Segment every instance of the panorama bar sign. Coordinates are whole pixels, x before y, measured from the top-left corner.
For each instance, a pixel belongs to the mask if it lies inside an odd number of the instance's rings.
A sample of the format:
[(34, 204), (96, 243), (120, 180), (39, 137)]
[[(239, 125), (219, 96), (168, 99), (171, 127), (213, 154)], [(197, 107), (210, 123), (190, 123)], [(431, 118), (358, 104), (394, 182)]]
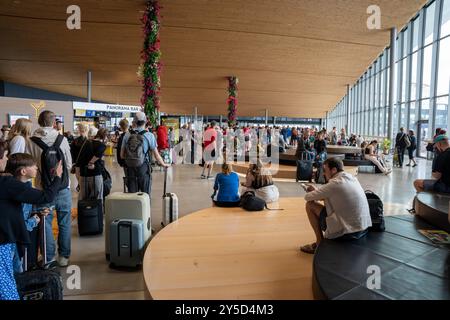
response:
[(93, 103), (77, 102), (73, 102), (73, 109), (76, 110), (83, 110), (104, 111), (115, 112), (134, 113), (142, 111), (142, 108), (139, 106), (120, 105), (114, 104), (107, 104)]

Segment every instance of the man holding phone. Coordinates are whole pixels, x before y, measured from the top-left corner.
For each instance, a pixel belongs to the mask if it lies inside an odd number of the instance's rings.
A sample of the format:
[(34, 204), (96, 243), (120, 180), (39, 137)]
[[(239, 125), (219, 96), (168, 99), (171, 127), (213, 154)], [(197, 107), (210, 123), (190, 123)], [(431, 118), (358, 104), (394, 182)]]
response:
[[(324, 238), (329, 239), (356, 240), (366, 235), (368, 228), (372, 226), (370, 213), (366, 195), (359, 182), (354, 176), (348, 173), (344, 172), (344, 167), (341, 160), (334, 158), (330, 158), (325, 161), (323, 166), (325, 178), (328, 183), (319, 187), (311, 185), (301, 185), (308, 192), (305, 196), (306, 204), (306, 209), (310, 223), (314, 231), (317, 242), (300, 247), (300, 251), (310, 254), (314, 254), (319, 244)], [(318, 202), (319, 201), (324, 201), (325, 205)]]

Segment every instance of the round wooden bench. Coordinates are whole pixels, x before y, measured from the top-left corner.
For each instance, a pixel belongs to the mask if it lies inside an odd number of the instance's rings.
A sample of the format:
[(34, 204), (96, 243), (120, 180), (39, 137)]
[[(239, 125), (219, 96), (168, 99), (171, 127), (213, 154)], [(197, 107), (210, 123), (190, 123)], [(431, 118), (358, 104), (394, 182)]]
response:
[(415, 210), (417, 215), (418, 215), (429, 223), (437, 228), (450, 232), (450, 226), (449, 219), (450, 211), (449, 207), (450, 201), (450, 195), (437, 194), (431, 193), (419, 193), (415, 200)]
[(301, 253), (298, 249), (300, 245), (311, 242), (314, 238), (314, 234), (309, 224), (305, 208), (304, 198), (282, 198), (278, 204), (270, 204), (272, 208), (280, 207), (285, 211), (266, 211), (254, 213), (247, 212), (239, 208), (209, 208), (186, 216), (171, 224), (158, 233), (150, 243), (146, 251), (143, 268), (147, 298), (185, 300), (196, 299), (213, 300), (219, 299), (232, 300), (312, 299), (312, 264), (313, 256)]

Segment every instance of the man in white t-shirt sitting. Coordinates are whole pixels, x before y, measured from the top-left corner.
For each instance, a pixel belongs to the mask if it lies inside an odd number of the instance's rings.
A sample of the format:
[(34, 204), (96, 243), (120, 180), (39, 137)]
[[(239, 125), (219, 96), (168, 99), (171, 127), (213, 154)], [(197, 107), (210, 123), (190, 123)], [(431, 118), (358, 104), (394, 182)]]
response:
[[(344, 172), (344, 167), (341, 160), (334, 158), (330, 158), (325, 161), (323, 166), (325, 177), (328, 183), (319, 187), (309, 186), (305, 198), (307, 202), (306, 209), (310, 222), (316, 236), (316, 242), (305, 246), (301, 247), (301, 251), (311, 254), (314, 254), (319, 244), (324, 238), (329, 239), (356, 240), (366, 235), (368, 228), (372, 226), (370, 212), (366, 195), (358, 180), (351, 174)], [(318, 202), (322, 200), (325, 202), (325, 206)]]

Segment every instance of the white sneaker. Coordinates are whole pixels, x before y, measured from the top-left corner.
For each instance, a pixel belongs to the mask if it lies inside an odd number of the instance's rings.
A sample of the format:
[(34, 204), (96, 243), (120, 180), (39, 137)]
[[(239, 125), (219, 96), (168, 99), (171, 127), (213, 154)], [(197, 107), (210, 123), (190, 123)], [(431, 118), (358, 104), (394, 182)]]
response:
[(58, 265), (61, 267), (67, 267), (69, 264), (69, 259), (65, 257), (59, 256), (58, 259)]

